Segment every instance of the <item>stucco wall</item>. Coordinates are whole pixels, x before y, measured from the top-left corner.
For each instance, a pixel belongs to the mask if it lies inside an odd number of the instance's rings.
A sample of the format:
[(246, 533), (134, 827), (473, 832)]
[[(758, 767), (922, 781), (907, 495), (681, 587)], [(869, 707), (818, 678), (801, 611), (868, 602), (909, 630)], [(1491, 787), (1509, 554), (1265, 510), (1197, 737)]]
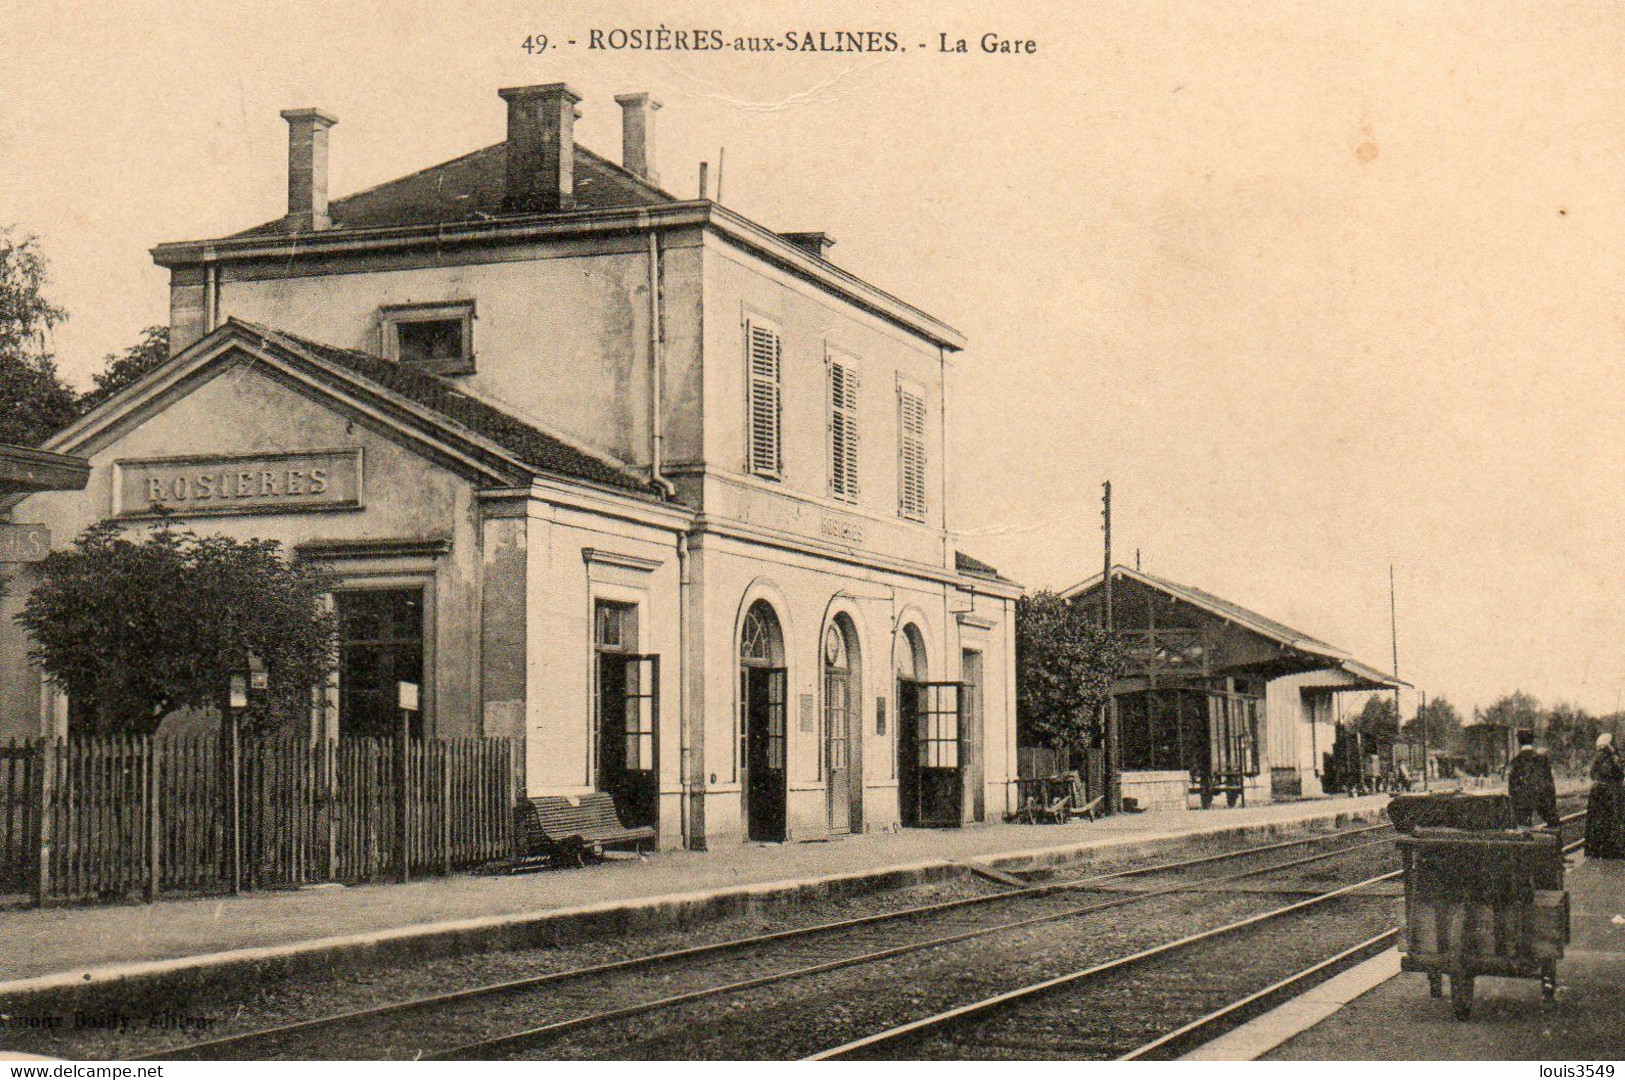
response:
[[(707, 237), (705, 252), (705, 454), (709, 471), (704, 494), (707, 513), (828, 542), (855, 524), (863, 536), (854, 546), (869, 552), (942, 567), (947, 559), (940, 533), (943, 524), (942, 359), (937, 348), (717, 238)], [(746, 439), (744, 321), (753, 316), (775, 322), (782, 336), (782, 423), (783, 477), (777, 482), (748, 475)], [(832, 348), (848, 355), (861, 380), (858, 411), (860, 492), (855, 501), (837, 500), (829, 495), (827, 355)], [(926, 395), (927, 517), (923, 525), (898, 516), (898, 375), (917, 385)]]
[[(825, 629), (839, 613), (850, 619), (857, 636), (856, 716), (863, 735), (853, 755), (862, 772), (862, 829), (892, 828), (899, 824), (896, 672), (904, 625), (917, 625), (926, 647), (929, 680), (958, 680), (962, 644), (984, 651), (984, 802), (987, 820), (999, 820), (1014, 759), (1010, 700), (1007, 604), (983, 596), (976, 612), (996, 621), (994, 627), (977, 631), (962, 642), (954, 604), (969, 607), (944, 585), (782, 551), (767, 559), (761, 547), (709, 536), (694, 556), (703, 587), (703, 617), (707, 632), (695, 659), (702, 672), (706, 834), (709, 845), (739, 842), (745, 831), (739, 740), (739, 631), (746, 609), (759, 598), (773, 605), (783, 634), (788, 687), (788, 829), (791, 839), (817, 838), (828, 834), (828, 792), (825, 772), (821, 643)], [(886, 733), (877, 733), (877, 698), (885, 699)]]
[[(476, 684), (481, 563), (478, 516), (471, 484), (355, 419), (341, 414), (244, 361), (213, 368), (211, 375), (90, 454), (91, 478), (84, 493), (46, 493), (23, 500), (13, 518), (50, 526), (55, 547), (67, 547), (86, 526), (113, 514), (113, 464), (120, 460), (189, 455), (234, 456), (287, 451), (358, 447), (362, 450), (363, 509), (197, 517), (185, 522), (199, 532), (278, 540), (288, 547), (311, 541), (445, 540), (451, 550), (424, 563), (433, 592), (432, 677), (425, 687), (425, 706), (439, 735), (468, 735), (481, 733)], [(38, 734), (38, 677), (12, 678), (27, 647), (27, 638), (8, 617), (0, 625), (0, 664), (5, 668), (5, 732)], [(363, 565), (349, 559), (340, 566), (341, 573), (414, 572), (411, 568), (385, 563)], [(6, 598), (13, 611), (26, 591), (21, 582)], [(147, 526), (132, 521), (131, 531), (139, 535)]]
[[(628, 463), (647, 465), (650, 455), (650, 287), (648, 241), (647, 235), (404, 257), (377, 255), (316, 260), (227, 263), (220, 268), (219, 318), (234, 316), (333, 345), (383, 355), (380, 309), (387, 305), (474, 301), (473, 338), (476, 372), (455, 380), (468, 391)], [(667, 406), (674, 453), (683, 454), (698, 437), (687, 432), (697, 418), (699, 289), (697, 239), (666, 236), (662, 287)], [(202, 328), (178, 323), (172, 328), (178, 348), (196, 336)], [(184, 275), (177, 275), (173, 289), (178, 297), (191, 295)]]
[(678, 612), (679, 570), (674, 532), (606, 518), (533, 498), (527, 510), (528, 614), (527, 790), (531, 794), (578, 794), (595, 790), (596, 764), (592, 759), (594, 665), (592, 611), (597, 598), (639, 604), (637, 652), (660, 656), (659, 764), (660, 786), (659, 844), (664, 848), (681, 845), (681, 667)]

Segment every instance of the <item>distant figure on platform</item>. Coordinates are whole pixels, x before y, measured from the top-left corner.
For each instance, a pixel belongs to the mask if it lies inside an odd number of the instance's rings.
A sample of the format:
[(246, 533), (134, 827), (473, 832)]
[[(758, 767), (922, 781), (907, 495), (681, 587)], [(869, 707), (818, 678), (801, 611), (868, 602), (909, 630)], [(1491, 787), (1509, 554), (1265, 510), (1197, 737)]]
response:
[(1604, 733), (1597, 738), (1597, 751), (1588, 774), (1593, 782), (1588, 802), (1584, 850), (1587, 858), (1625, 858), (1625, 767), (1613, 745), (1612, 733)]
[(1556, 803), (1555, 783), (1550, 763), (1544, 750), (1537, 750), (1534, 744), (1534, 731), (1522, 730), (1517, 733), (1519, 749), (1507, 769), (1508, 794), (1511, 800), (1515, 824), (1521, 827), (1530, 825), (1537, 814), (1548, 827), (1556, 828), (1559, 824)]

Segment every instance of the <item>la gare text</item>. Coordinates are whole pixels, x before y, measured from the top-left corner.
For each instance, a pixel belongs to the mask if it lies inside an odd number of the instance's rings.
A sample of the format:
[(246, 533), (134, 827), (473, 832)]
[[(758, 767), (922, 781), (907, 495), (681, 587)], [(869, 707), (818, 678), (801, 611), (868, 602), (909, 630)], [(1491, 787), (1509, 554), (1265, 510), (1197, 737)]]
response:
[[(968, 37), (942, 32), (913, 44), (895, 32), (870, 30), (795, 30), (776, 35), (729, 35), (719, 29), (676, 29), (662, 26), (653, 28), (590, 29), (586, 46), (591, 50), (615, 51), (690, 52), (728, 51), (762, 53), (893, 53), (915, 49), (947, 54), (1034, 55), (1039, 51), (1037, 41), (990, 32)], [(527, 38), (527, 51), (538, 51)]]

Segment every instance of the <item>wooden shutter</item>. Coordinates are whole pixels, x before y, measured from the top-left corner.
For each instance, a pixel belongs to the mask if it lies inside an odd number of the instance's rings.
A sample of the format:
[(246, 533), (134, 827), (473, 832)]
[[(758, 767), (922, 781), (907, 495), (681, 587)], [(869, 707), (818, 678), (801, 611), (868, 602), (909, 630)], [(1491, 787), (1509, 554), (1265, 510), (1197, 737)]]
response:
[(746, 322), (746, 342), (748, 373), (747, 426), (749, 472), (776, 478), (782, 473), (781, 422), (782, 405), (781, 384), (782, 345), (780, 337), (774, 329), (756, 322)]
[(924, 521), (927, 513), (926, 482), (925, 404), (923, 394), (899, 384), (899, 515), (913, 520)]
[(829, 489), (833, 496), (848, 500), (855, 499), (859, 493), (858, 460), (858, 395), (860, 380), (858, 372), (849, 365), (832, 360), (827, 364), (829, 389)]

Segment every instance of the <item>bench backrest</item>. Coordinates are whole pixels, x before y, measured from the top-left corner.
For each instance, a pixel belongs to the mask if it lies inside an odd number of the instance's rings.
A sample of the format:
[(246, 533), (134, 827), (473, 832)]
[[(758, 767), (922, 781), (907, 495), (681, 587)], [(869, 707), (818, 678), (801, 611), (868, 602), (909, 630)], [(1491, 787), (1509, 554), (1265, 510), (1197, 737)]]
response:
[(538, 796), (524, 800), (520, 807), (519, 823), (521, 832), (530, 840), (533, 833), (542, 835), (537, 838), (558, 839), (600, 832), (607, 829), (623, 829), (612, 795), (606, 792), (596, 792), (578, 796), (574, 805), (568, 796)]

